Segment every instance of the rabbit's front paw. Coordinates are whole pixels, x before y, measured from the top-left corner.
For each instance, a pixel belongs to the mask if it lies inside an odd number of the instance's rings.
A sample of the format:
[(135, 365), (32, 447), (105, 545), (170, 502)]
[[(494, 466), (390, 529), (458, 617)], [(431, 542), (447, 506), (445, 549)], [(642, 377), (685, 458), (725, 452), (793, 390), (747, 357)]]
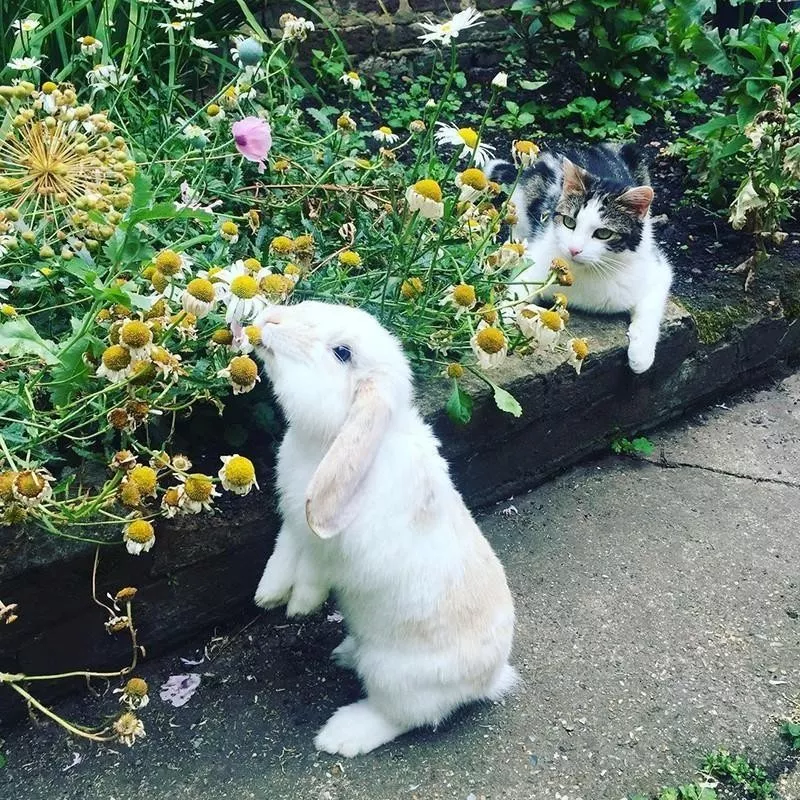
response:
[(351, 757), (368, 752), (390, 741), (406, 731), (389, 720), (373, 707), (367, 699), (339, 708), (332, 716), (315, 737), (314, 744), (317, 749), (328, 753)]
[(349, 635), (331, 652), (331, 659), (338, 665), (346, 669), (354, 669), (356, 664), (356, 659), (357, 643), (353, 636)]
[(266, 609), (270, 609), (284, 604), (289, 600), (294, 579), (293, 570), (290, 565), (284, 565), (274, 562), (274, 556), (268, 563), (257, 588), (254, 599), (256, 605)]
[(330, 589), (327, 585), (315, 584), (307, 582), (297, 582), (291, 591), (291, 595), (288, 601), (287, 608), (287, 617), (304, 616), (316, 611), (327, 599)]

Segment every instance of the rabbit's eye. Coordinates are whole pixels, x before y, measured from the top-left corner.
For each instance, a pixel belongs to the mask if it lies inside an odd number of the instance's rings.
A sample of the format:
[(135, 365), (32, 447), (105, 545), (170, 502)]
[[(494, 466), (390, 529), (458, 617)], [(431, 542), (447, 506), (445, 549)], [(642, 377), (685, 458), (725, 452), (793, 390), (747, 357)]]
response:
[(352, 353), (349, 347), (344, 345), (340, 345), (335, 347), (332, 349), (333, 353), (338, 360), (342, 363), (346, 363), (350, 361), (352, 356)]

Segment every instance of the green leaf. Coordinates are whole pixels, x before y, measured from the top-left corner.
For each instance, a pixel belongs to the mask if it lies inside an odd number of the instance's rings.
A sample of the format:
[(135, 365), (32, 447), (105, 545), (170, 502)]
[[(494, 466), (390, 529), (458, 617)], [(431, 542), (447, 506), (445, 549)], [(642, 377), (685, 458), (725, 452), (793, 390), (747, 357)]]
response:
[(0, 769), (4, 768), (7, 764), (7, 760), (5, 756), (1, 751), (0, 754)]
[(708, 135), (731, 125), (736, 125), (736, 117), (732, 115), (713, 118), (704, 124), (692, 128), (688, 131), (689, 135), (699, 139), (705, 139)]
[(12, 356), (34, 355), (51, 365), (59, 363), (54, 343), (41, 338), (31, 323), (24, 317), (18, 317), (0, 325), (0, 354)]
[(522, 416), (522, 408), (518, 401), (506, 390), (495, 384), (491, 384), (493, 389), (495, 403), (499, 409), (516, 417)]
[(455, 379), (453, 382), (453, 389), (445, 407), (448, 415), (453, 421), (459, 424), (467, 424), (471, 419), (473, 407), (473, 401), (470, 395), (463, 390)]
[(547, 84), (547, 80), (536, 81), (520, 80), (518, 83), (519, 87), (528, 91), (535, 91)]
[(626, 117), (626, 123), (632, 125), (632, 126), (644, 124), (652, 118), (649, 113), (641, 109), (629, 108)]
[(659, 43), (653, 34), (640, 34), (633, 36), (624, 43), (624, 48), (627, 53), (632, 53), (643, 49), (659, 47)]
[(631, 447), (634, 452), (644, 455), (651, 455), (654, 451), (655, 447), (651, 441), (645, 437), (637, 437), (632, 440)]
[(699, 61), (715, 73), (726, 76), (733, 76), (737, 74), (727, 55), (716, 30), (704, 28), (701, 33), (693, 42), (693, 52)]
[(556, 26), (562, 29), (571, 30), (575, 27), (576, 17), (571, 13), (564, 11), (558, 11), (549, 15), (549, 20)]
[(184, 208), (178, 209), (173, 201), (166, 201), (145, 209), (138, 210), (130, 214), (125, 221), (129, 227), (143, 221), (160, 220), (186, 220), (193, 219), (205, 222), (211, 222), (214, 218), (213, 214), (198, 209)]

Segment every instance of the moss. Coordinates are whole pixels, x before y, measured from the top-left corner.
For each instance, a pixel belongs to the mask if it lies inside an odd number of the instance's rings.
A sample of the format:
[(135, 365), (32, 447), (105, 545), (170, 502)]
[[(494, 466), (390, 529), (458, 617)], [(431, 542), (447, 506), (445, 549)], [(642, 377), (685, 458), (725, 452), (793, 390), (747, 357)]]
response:
[(697, 326), (699, 340), (705, 344), (713, 344), (723, 339), (733, 329), (736, 324), (747, 317), (748, 313), (746, 305), (742, 304), (734, 306), (727, 305), (717, 309), (688, 309), (692, 315)]
[(780, 298), (784, 313), (786, 318), (790, 320), (796, 319), (800, 317), (800, 270), (795, 269), (792, 271), (787, 271), (786, 279), (780, 293)]

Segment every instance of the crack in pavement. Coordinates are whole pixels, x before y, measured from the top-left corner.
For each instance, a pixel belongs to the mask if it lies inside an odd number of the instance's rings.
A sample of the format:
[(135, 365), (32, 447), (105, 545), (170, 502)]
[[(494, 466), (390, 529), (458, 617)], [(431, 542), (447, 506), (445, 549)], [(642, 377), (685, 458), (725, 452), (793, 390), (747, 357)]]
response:
[(744, 473), (732, 471), (705, 465), (671, 460), (662, 452), (659, 460), (640, 457), (642, 461), (648, 464), (662, 468), (667, 469), (687, 468), (710, 472), (716, 474), (748, 480), (757, 483), (771, 483), (791, 487), (796, 489), (800, 489), (800, 482), (777, 478), (751, 475)]

